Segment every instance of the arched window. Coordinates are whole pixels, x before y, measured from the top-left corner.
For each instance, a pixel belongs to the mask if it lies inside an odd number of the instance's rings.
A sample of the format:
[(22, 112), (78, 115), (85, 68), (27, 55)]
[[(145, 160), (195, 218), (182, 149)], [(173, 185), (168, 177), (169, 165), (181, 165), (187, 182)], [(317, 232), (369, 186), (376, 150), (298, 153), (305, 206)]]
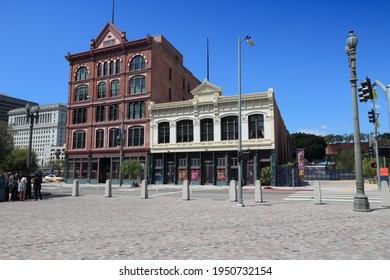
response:
[(85, 147), (86, 132), (84, 131), (75, 131), (73, 134), (73, 146), (72, 144), (73, 149), (84, 149)]
[(236, 116), (229, 116), (221, 119), (221, 140), (237, 140), (238, 138), (238, 117)]
[(144, 144), (144, 127), (138, 126), (134, 127), (129, 128), (128, 133), (128, 146), (143, 146)]
[(143, 76), (135, 76), (137, 77), (132, 77), (129, 82), (129, 94), (137, 94), (144, 93), (145, 91), (145, 77)]
[(119, 88), (120, 84), (119, 80), (113, 80), (111, 83), (111, 95), (112, 97), (119, 96), (119, 90), (120, 90)]
[(141, 69), (145, 69), (145, 60), (143, 56), (139, 55), (134, 57), (133, 58), (130, 63), (130, 71), (140, 70)]
[(121, 63), (120, 59), (117, 59), (116, 62), (116, 69), (115, 73), (118, 74), (120, 73), (120, 69)]
[(255, 114), (257, 115), (253, 115), (249, 116), (249, 139), (255, 139), (264, 138), (264, 116), (261, 114)]
[(170, 141), (170, 126), (168, 122), (163, 122), (158, 124), (158, 143), (160, 144), (165, 143), (169, 143)]
[(108, 73), (108, 63), (106, 62), (104, 62), (103, 73), (103, 74), (105, 77)]
[(119, 145), (120, 145), (120, 129), (118, 128), (111, 128), (109, 131), (109, 147), (115, 147)]
[(201, 129), (201, 141), (212, 141), (214, 140), (214, 136), (213, 127), (214, 129), (213, 119), (204, 119), (200, 121)]
[(192, 142), (193, 140), (193, 121), (191, 120), (184, 120), (177, 122), (177, 143), (188, 142)]
[(107, 97), (106, 96), (106, 83), (104, 82), (102, 82), (98, 84), (98, 97), (99, 99)]
[(87, 100), (88, 94), (88, 86), (86, 85), (81, 85), (77, 87), (76, 86), (74, 98), (74, 102), (77, 102)]
[(76, 73), (76, 81), (84, 80), (88, 79), (88, 71), (87, 67), (83, 66), (79, 68)]
[(114, 61), (112, 61), (114, 60), (110, 61), (109, 66), (109, 73), (110, 75), (114, 74)]
[(104, 146), (104, 130), (102, 129), (100, 129), (96, 131), (96, 135), (95, 139), (96, 141), (96, 145), (95, 143), (96, 148), (103, 148)]
[(102, 65), (103, 64), (99, 63), (97, 69), (97, 76), (100, 77), (102, 76)]

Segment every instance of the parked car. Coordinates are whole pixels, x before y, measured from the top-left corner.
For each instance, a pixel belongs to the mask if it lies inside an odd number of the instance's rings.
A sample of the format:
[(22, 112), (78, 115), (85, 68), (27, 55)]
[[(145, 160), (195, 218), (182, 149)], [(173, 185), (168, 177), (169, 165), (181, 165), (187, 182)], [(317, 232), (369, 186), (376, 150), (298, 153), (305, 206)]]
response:
[(64, 178), (63, 177), (59, 177), (53, 174), (49, 174), (51, 175), (48, 175), (44, 177), (44, 181), (51, 182), (60, 182), (64, 180)]

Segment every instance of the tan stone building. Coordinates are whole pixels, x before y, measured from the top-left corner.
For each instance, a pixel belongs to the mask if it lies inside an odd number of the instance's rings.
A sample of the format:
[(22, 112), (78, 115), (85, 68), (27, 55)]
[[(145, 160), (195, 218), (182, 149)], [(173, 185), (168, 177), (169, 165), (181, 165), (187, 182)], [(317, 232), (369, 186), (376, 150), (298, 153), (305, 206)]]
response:
[[(222, 96), (222, 89), (206, 80), (192, 91), (193, 96), (192, 100), (157, 104), (152, 101), (149, 106), (151, 122), (151, 138), (150, 142), (151, 154), (149, 179), (150, 183), (168, 184), (166, 183), (179, 184), (184, 180), (188, 180), (193, 184), (227, 185), (229, 181), (238, 178), (238, 96)], [(273, 89), (267, 91), (250, 94), (243, 94), (241, 99), (242, 109), (242, 127), (243, 172), (244, 184), (250, 185), (260, 178), (261, 168), (268, 166), (272, 167), (273, 173), (273, 185), (277, 184), (276, 166), (284, 164), (292, 160), (290, 137), (282, 118), (276, 102)]]
[[(119, 179), (120, 151), (120, 139), (123, 138), (123, 160), (136, 159), (143, 163), (147, 166), (150, 149), (149, 134), (150, 130), (149, 105), (151, 101), (155, 103), (180, 101), (192, 98), (191, 90), (200, 84), (199, 80), (183, 66), (183, 55), (162, 36), (152, 36), (130, 41), (126, 37), (126, 33), (118, 30), (110, 21), (95, 39), (91, 41), (89, 51), (73, 54), (68, 53), (66, 58), (69, 62), (69, 80), (67, 113), (66, 152), (66, 177), (68, 182), (78, 179), (82, 182), (103, 182), (107, 179), (112, 179), (113, 183), (117, 183)], [(120, 132), (123, 123), (124, 133)]]

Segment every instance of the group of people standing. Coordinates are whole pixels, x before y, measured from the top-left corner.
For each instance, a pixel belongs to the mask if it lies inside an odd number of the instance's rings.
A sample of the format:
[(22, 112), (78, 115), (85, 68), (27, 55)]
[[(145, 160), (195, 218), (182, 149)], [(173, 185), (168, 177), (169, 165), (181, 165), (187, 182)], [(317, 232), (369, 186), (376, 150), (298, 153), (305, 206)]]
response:
[(4, 175), (0, 175), (0, 201), (14, 201), (18, 200), (23, 201), (26, 199), (33, 199), (32, 193), (32, 189), (34, 192), (34, 196), (35, 200), (42, 199), (41, 191), (42, 179), (41, 175), (37, 172), (33, 177), (24, 174), (21, 176), (13, 172), (9, 177), (6, 183)]

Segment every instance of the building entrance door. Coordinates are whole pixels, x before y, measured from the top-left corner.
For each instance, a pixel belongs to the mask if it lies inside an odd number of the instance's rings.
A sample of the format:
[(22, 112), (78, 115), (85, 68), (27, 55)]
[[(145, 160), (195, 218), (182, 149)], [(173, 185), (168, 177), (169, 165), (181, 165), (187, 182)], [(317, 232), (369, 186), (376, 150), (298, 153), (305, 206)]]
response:
[(203, 183), (206, 184), (204, 185), (213, 184), (214, 178), (214, 167), (212, 162), (205, 162), (204, 169), (204, 174)]
[(110, 165), (111, 163), (110, 158), (100, 158), (99, 163), (99, 183), (105, 183), (107, 179), (110, 179)]
[(166, 184), (170, 184), (174, 183), (174, 166), (173, 162), (167, 162), (166, 174), (165, 178)]

